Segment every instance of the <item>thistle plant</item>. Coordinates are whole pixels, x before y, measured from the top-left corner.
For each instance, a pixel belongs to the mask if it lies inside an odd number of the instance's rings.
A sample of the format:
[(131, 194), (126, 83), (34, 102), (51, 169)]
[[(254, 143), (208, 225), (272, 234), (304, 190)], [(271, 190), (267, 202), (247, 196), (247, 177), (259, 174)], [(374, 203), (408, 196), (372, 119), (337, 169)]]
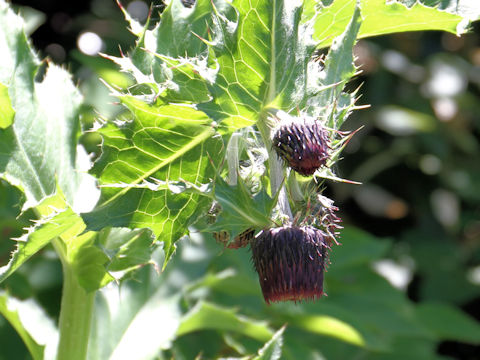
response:
[[(88, 157), (79, 145), (81, 96), (66, 69), (39, 59), (25, 35), (22, 21), (4, 0), (0, 0), (0, 100), (0, 176), (23, 194), (22, 210), (33, 209), (37, 219), (20, 240), (9, 262), (0, 269), (0, 282), (4, 281), (31, 257), (51, 243), (62, 264), (64, 284), (58, 328), (59, 342), (53, 351), (59, 359), (84, 359), (95, 351), (88, 347), (93, 312), (102, 306), (94, 303), (96, 291), (121, 280), (144, 265), (153, 263), (153, 251), (163, 249), (163, 271), (175, 253), (179, 239), (196, 232), (230, 250), (249, 246), (266, 303), (318, 299), (324, 292), (324, 277), (328, 259), (334, 259), (340, 220), (334, 201), (318, 191), (326, 181), (346, 181), (335, 173), (335, 165), (353, 133), (342, 132), (342, 125), (358, 105), (359, 90), (345, 91), (345, 85), (360, 71), (354, 64), (353, 48), (358, 38), (400, 31), (443, 30), (458, 34), (466, 31), (470, 17), (461, 8), (447, 7), (444, 12), (417, 2), (372, 0), (296, 1), (282, 0), (264, 1), (228, 0), (169, 1), (156, 24), (152, 15), (144, 25), (132, 19), (119, 1), (119, 5), (137, 41), (132, 49), (125, 49), (121, 56), (106, 55), (131, 82), (125, 88), (105, 82), (122, 110), (114, 120), (99, 115), (94, 127), (87, 130), (102, 136), (101, 153), (87, 173), (77, 165)], [(178, 336), (195, 331), (195, 321), (182, 327), (180, 317), (172, 315), (173, 331), (160, 342), (137, 347), (132, 353), (140, 358), (152, 358)], [(121, 358), (132, 330), (127, 328), (101, 356)], [(38, 359), (44, 358), (45, 348), (24, 335), (30, 351)], [(172, 314), (180, 313), (180, 295), (171, 298)], [(267, 342), (266, 349), (279, 344), (282, 329)], [(207, 305), (198, 305), (199, 310), (212, 311)]]

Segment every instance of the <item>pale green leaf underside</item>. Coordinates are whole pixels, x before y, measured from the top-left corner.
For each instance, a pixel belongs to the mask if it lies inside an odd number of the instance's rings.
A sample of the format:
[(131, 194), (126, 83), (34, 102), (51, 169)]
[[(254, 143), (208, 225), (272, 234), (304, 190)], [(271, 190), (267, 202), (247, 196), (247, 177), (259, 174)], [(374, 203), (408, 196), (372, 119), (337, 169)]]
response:
[[(175, 336), (175, 330), (178, 326), (180, 318), (179, 299), (176, 295), (165, 299), (160, 293), (157, 293), (150, 298), (136, 314), (125, 331), (120, 341), (109, 358), (111, 360), (136, 359), (154, 359), (161, 349), (169, 348)], [(149, 332), (144, 330), (149, 328)]]
[(161, 349), (170, 348), (181, 318), (180, 297), (170, 294), (166, 289), (170, 285), (164, 285), (163, 281), (168, 275), (168, 269), (162, 275), (160, 284), (158, 274), (150, 276), (147, 272), (143, 271), (136, 274), (136, 281), (125, 282), (121, 289), (114, 287), (107, 287), (98, 292), (96, 300), (95, 313), (92, 320), (92, 330), (89, 343), (89, 359), (154, 359)]
[(55, 193), (57, 181), (69, 202), (73, 201), (79, 174), (75, 171), (76, 151), (76, 134), (78, 126), (78, 112), (81, 100), (81, 96), (73, 84), (70, 76), (64, 69), (50, 64), (42, 81), (37, 83), (34, 79), (40, 63), (30, 47), (23, 30), (23, 20), (12, 12), (4, 1), (0, 0), (0, 51), (2, 58), (0, 65), (0, 82), (7, 87), (12, 108), (15, 112), (13, 123), (5, 129), (0, 129), (0, 176), (24, 191), (26, 196), (25, 207), (36, 205), (44, 198)]
[(3, 290), (0, 294), (0, 313), (10, 324), (15, 330), (22, 340), (27, 348), (31, 356), (35, 360), (43, 360), (44, 345), (41, 345), (36, 342), (28, 331), (24, 326), (19, 315), (18, 310), (12, 307), (12, 300)]

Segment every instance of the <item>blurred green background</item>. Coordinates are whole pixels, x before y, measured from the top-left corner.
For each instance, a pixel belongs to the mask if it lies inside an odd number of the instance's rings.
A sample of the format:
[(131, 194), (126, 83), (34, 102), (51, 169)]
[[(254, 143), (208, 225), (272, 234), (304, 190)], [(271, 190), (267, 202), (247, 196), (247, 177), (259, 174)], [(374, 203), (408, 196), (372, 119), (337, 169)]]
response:
[[(338, 167), (339, 176), (364, 183), (360, 186), (339, 183), (327, 184), (326, 193), (335, 200), (345, 225), (340, 246), (333, 249), (326, 279), (327, 297), (315, 303), (265, 306), (248, 250), (223, 250), (213, 239), (197, 236), (181, 241), (175, 260), (161, 276), (153, 267), (142, 269), (120, 287), (128, 307), (114, 313), (109, 298), (118, 291), (113, 284), (98, 295), (91, 359), (102, 359), (102, 352), (108, 353), (104, 331), (112, 345), (121, 335), (122, 326), (142, 307), (157, 298), (181, 297), (182, 324), (175, 339), (157, 358), (192, 359), (196, 357), (207, 359), (254, 353), (282, 324), (286, 324), (283, 359), (480, 359), (480, 166), (480, 26), (474, 25), (471, 33), (461, 38), (440, 32), (406, 33), (359, 41), (356, 48), (357, 63), (362, 72), (350, 85), (352, 90), (362, 85), (359, 104), (370, 104), (370, 108), (353, 113), (344, 130), (362, 128), (349, 144)], [(128, 51), (134, 40), (119, 8), (113, 0), (66, 2), (58, 0), (12, 1), (29, 21), (32, 41), (38, 52), (71, 70), (85, 98), (82, 122), (84, 130), (89, 129), (96, 117), (113, 118), (120, 111), (99, 79), (124, 86), (130, 82), (111, 62), (98, 56), (98, 52), (117, 55)], [(61, 291), (61, 267), (53, 251), (47, 249), (27, 263), (1, 286), (20, 299), (34, 298), (54, 320), (58, 317)], [(5, 264), (13, 247), (10, 237), (19, 237), (34, 215), (28, 212), (20, 215), (21, 193), (2, 181), (0, 187), (0, 265)], [(0, 317), (0, 359), (28, 359), (24, 345), (8, 323)], [(163, 2), (126, 1), (122, 4), (133, 17), (144, 22), (151, 6), (153, 23), (158, 21)], [(91, 133), (82, 136), (82, 142), (89, 153), (98, 154), (99, 136)], [(162, 253), (156, 255), (160, 263)]]

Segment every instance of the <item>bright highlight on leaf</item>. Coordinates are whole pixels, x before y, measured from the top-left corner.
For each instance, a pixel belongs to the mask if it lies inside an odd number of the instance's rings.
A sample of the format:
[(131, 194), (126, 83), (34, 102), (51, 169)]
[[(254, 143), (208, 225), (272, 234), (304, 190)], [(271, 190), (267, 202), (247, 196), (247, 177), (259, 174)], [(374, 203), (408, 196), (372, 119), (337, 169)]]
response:
[(5, 129), (13, 123), (15, 112), (12, 107), (7, 87), (0, 83), (0, 128)]

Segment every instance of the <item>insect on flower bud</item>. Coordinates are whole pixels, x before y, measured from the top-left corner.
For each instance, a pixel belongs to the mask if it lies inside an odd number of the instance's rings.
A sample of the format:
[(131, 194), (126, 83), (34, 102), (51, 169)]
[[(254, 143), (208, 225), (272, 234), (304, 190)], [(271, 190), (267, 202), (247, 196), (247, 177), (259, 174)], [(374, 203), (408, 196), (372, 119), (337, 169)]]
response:
[(282, 301), (288, 301), (315, 300), (323, 295), (323, 286), (324, 274), (328, 253), (328, 247), (324, 233), (320, 230), (311, 226), (284, 226), (282, 227), (262, 230), (251, 244), (252, 254), (254, 265), (258, 274), (264, 298), (267, 303)]
[(253, 238), (254, 240), (255, 230), (251, 228), (249, 228), (238, 235), (234, 237), (233, 241), (229, 243), (230, 236), (228, 232), (226, 231), (214, 232), (213, 235), (216, 241), (223, 244), (228, 248), (232, 249), (236, 249), (244, 247), (248, 245)]
[(281, 121), (273, 131), (272, 142), (273, 147), (280, 158), (286, 161), (291, 168), (300, 174), (306, 176), (312, 175), (316, 170), (325, 164), (328, 157), (329, 145), (328, 132), (319, 121), (311, 118), (294, 118), (290, 117)]

